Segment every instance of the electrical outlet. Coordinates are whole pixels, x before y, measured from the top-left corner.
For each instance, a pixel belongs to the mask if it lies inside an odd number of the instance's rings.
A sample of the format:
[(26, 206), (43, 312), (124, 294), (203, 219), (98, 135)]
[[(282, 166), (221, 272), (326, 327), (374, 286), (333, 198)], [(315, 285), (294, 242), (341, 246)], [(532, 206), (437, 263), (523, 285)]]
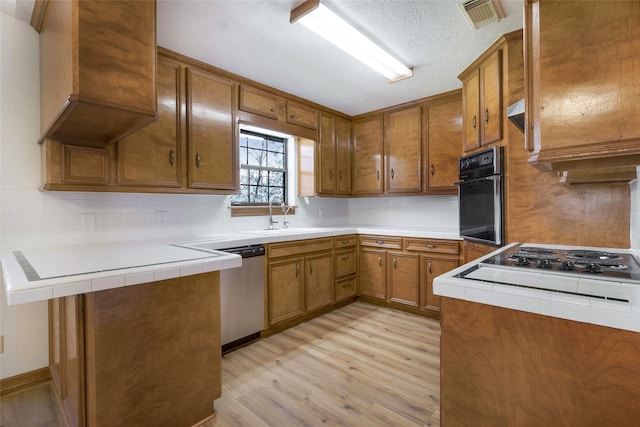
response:
[(90, 213), (86, 214), (82, 214), (82, 229), (85, 231), (91, 231), (96, 229), (96, 214)]
[(168, 221), (168, 215), (167, 211), (157, 211), (156, 214), (156, 224), (159, 225), (166, 225)]

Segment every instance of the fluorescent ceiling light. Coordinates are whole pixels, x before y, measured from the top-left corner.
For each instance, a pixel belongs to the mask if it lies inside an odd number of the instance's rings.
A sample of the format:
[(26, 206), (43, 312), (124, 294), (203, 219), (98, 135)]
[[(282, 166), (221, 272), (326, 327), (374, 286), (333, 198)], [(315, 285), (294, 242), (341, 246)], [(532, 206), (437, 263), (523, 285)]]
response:
[(392, 82), (413, 76), (413, 70), (405, 66), (325, 6), (318, 0), (309, 0), (291, 11), (290, 23), (299, 22), (319, 35), (386, 77)]

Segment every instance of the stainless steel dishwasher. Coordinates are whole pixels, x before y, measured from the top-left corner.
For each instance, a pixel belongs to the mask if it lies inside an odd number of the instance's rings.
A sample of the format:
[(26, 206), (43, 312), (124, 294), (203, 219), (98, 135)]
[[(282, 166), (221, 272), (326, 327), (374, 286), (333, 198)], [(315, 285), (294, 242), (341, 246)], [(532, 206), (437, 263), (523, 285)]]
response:
[(257, 339), (264, 328), (264, 310), (265, 300), (264, 287), (265, 249), (263, 245), (246, 246), (223, 249), (221, 251), (242, 255), (242, 266), (237, 268), (222, 270), (220, 274), (221, 312), (221, 338), (223, 354)]

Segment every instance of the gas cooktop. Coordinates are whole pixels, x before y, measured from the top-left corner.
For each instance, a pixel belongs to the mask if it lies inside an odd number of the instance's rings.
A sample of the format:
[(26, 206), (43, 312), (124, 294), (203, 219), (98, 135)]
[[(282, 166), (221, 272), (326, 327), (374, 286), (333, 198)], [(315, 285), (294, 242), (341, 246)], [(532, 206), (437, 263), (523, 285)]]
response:
[(587, 248), (517, 244), (481, 262), (480, 265), (518, 269), (523, 269), (545, 273), (553, 273), (572, 276), (590, 277), (594, 279), (630, 282), (640, 282), (640, 265), (633, 255), (628, 252)]

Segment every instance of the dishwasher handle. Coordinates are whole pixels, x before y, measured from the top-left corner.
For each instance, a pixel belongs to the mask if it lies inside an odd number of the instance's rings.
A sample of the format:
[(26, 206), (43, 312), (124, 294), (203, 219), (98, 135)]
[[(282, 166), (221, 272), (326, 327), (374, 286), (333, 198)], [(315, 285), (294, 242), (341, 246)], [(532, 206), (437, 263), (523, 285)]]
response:
[(256, 257), (265, 255), (265, 247), (262, 245), (247, 245), (249, 246), (236, 247), (232, 248), (222, 249), (221, 251), (230, 253), (240, 255), (243, 259), (248, 258)]

